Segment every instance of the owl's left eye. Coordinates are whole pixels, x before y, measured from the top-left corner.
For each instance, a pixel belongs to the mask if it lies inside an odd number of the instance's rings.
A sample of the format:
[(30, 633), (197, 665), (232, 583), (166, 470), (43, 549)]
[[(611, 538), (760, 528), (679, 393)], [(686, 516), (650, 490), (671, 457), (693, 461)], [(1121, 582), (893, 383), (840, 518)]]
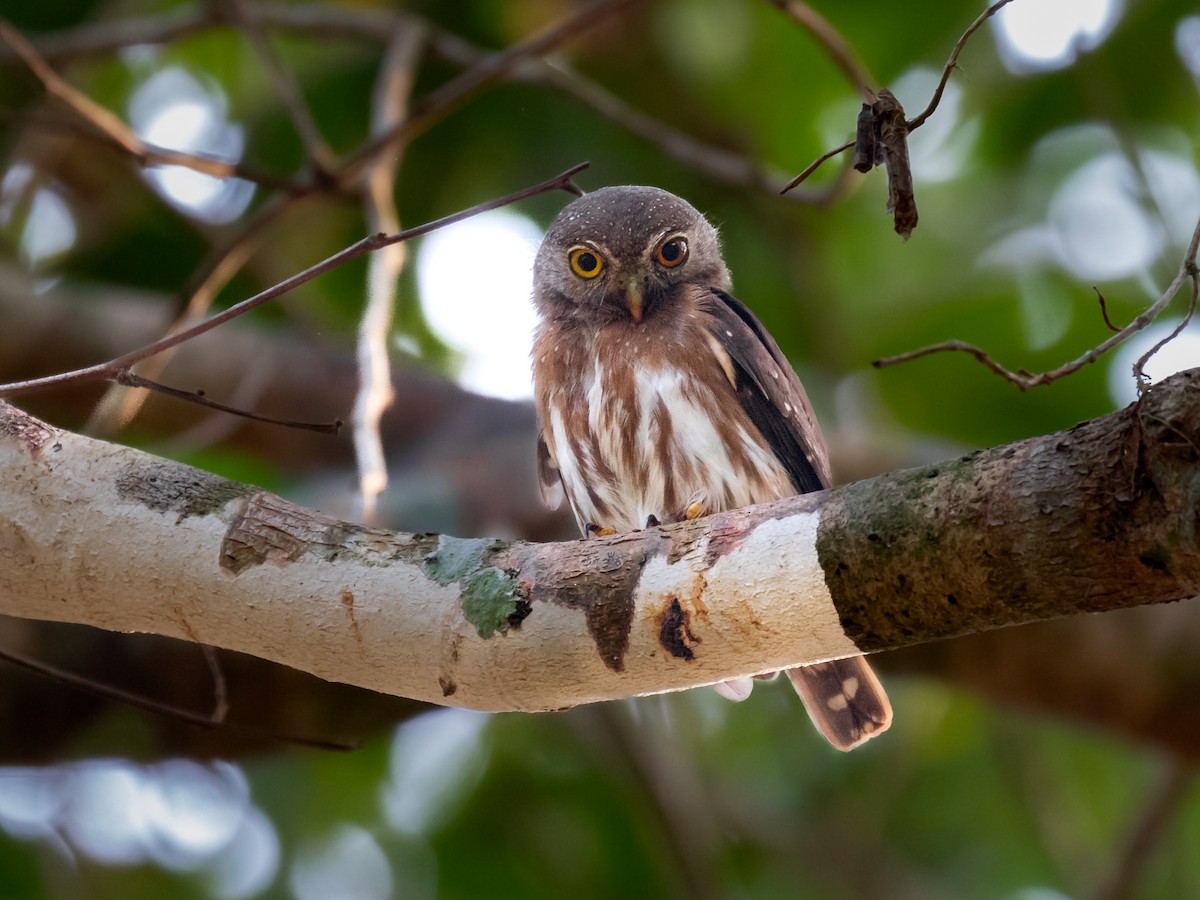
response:
[(656, 259), (659, 264), (668, 268), (673, 268), (679, 266), (688, 258), (688, 243), (682, 236), (674, 236), (661, 243), (656, 252)]

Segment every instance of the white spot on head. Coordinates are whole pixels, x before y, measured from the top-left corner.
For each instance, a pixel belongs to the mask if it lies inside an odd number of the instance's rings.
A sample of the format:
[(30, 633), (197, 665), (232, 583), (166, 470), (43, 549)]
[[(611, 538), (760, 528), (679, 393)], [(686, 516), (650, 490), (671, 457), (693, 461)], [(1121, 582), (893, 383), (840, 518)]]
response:
[(732, 337), (733, 335), (732, 331), (731, 331), (727, 329), (725, 333), (728, 337)]

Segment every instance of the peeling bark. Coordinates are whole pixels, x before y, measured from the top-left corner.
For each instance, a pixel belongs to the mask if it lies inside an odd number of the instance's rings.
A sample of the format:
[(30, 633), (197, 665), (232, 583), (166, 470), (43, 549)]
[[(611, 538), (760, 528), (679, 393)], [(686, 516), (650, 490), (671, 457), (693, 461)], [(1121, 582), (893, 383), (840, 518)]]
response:
[(1062, 432), (835, 489), (673, 526), (583, 542), (532, 544), (401, 534), (337, 521), (258, 490), (135, 451), (64, 433), (0, 403), (0, 613), (171, 635), (255, 654), (334, 680), (437, 703), (485, 709), (553, 709), (590, 701), (676, 689), (812, 662), (1074, 613), (1177, 600), (1200, 593), (1200, 369), (1156, 386), (1139, 404)]

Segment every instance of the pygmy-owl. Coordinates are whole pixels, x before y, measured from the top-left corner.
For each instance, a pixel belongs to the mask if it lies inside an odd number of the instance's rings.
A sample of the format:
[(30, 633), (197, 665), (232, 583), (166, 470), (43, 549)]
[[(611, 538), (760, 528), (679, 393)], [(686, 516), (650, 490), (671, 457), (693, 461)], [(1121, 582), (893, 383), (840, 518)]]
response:
[[(584, 535), (630, 531), (823, 489), (831, 484), (824, 440), (804, 389), (772, 337), (746, 306), (729, 294), (730, 280), (713, 226), (687, 202), (656, 187), (624, 186), (599, 189), (572, 202), (556, 218), (539, 248), (534, 267), (534, 302), (540, 317), (532, 354), (538, 433), (538, 466), (544, 499), (557, 507), (564, 491)], [(818, 730), (836, 747), (847, 750), (889, 727), (890, 702), (865, 659), (853, 657), (787, 671)], [(727, 697), (745, 699), (753, 682), (742, 678), (715, 687)]]

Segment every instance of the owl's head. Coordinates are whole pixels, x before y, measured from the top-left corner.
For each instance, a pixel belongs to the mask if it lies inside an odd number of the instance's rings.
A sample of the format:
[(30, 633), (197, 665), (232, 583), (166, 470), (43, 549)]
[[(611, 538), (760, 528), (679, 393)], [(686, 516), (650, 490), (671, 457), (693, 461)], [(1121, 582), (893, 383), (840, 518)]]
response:
[(729, 290), (729, 276), (721, 256), (716, 229), (689, 203), (670, 193), (654, 187), (621, 186), (599, 189), (572, 202), (557, 216), (540, 246), (534, 266), (534, 300), (543, 317), (581, 316), (602, 322), (623, 319), (637, 323), (656, 314), (687, 284)]

